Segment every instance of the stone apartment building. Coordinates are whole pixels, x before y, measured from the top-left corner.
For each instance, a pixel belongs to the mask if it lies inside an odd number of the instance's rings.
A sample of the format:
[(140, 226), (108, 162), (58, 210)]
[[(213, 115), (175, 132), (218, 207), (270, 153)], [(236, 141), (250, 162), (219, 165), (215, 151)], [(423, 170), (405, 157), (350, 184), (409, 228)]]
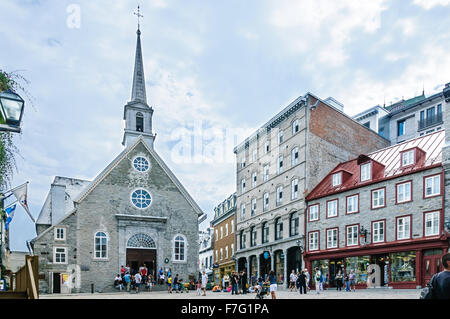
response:
[(450, 90), (450, 83), (447, 83), (444, 87), (443, 91), (426, 97), (424, 92), (419, 96), (406, 100), (402, 100), (392, 105), (383, 107), (378, 105), (362, 112), (352, 117), (358, 122), (370, 128), (385, 138), (389, 139), (392, 144), (401, 143), (410, 139), (432, 133), (444, 129), (444, 117), (446, 105), (445, 96)]
[(275, 271), (281, 284), (292, 270), (300, 270), (303, 266), (301, 254), (304, 248), (304, 224), (305, 196), (338, 162), (345, 161), (358, 155), (388, 146), (388, 141), (343, 113), (343, 105), (331, 98), (323, 100), (310, 93), (298, 98), (273, 117), (258, 130), (235, 148), (237, 164), (236, 257), (238, 270), (247, 269), (248, 275), (266, 275), (271, 269)]
[(170, 269), (186, 281), (198, 277), (198, 217), (204, 214), (199, 207), (154, 149), (154, 141), (156, 136), (152, 131), (152, 120), (153, 110), (147, 103), (143, 62), (141, 46), (141, 32), (138, 28), (135, 64), (131, 100), (124, 108), (125, 127), (123, 141), (124, 149), (92, 182), (65, 178), (55, 178), (36, 224), (37, 237), (31, 242), (35, 256), (39, 256), (39, 289), (41, 293), (84, 292), (106, 292), (114, 290), (113, 282), (122, 265), (129, 265), (132, 274), (138, 271), (140, 266), (146, 265), (150, 274), (156, 275), (158, 269)]
[(448, 183), (445, 179), (442, 152), (445, 142), (445, 131), (442, 130), (355, 158), (349, 161), (338, 164), (309, 194), (306, 199), (308, 208), (306, 221), (307, 247), (304, 256), (308, 269), (320, 268), (328, 278), (328, 282), (331, 287), (335, 286), (335, 277), (338, 271), (348, 273), (355, 270), (357, 287), (387, 286), (395, 288), (413, 288), (425, 286), (433, 274), (443, 269), (440, 260), (441, 256), (448, 251), (450, 234), (448, 205), (445, 207), (444, 198), (448, 198)]
[(236, 246), (235, 233), (236, 194), (233, 194), (214, 208), (214, 217), (210, 224), (214, 227), (214, 234), (213, 239), (214, 253), (213, 257), (214, 261), (213, 267), (214, 275), (214, 283), (222, 286), (222, 278), (226, 275), (230, 275), (235, 269), (235, 250)]

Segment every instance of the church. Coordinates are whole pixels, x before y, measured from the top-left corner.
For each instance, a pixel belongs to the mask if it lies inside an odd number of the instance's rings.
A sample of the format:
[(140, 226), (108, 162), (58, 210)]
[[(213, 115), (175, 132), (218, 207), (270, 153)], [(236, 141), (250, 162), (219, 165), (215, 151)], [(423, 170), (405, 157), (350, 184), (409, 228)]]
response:
[(156, 136), (152, 130), (152, 121), (153, 109), (147, 103), (146, 90), (141, 42), (141, 32), (138, 26), (136, 51), (131, 100), (124, 107), (125, 126), (122, 144), (126, 147), (110, 164), (91, 181), (62, 177), (55, 177), (36, 223), (37, 236), (31, 243), (34, 255), (39, 256), (39, 293), (114, 292), (113, 282), (122, 265), (128, 265), (133, 273), (145, 264), (150, 272), (155, 276), (159, 269), (171, 270), (173, 274), (178, 274), (185, 282), (198, 276), (198, 218), (204, 213), (153, 148)]

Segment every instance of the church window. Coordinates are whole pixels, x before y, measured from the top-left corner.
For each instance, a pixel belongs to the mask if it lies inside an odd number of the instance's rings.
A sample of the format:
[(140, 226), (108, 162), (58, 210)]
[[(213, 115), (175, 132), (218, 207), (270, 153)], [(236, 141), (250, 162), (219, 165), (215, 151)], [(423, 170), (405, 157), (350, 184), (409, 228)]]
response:
[(127, 244), (127, 248), (143, 248), (152, 249), (156, 248), (156, 245), (154, 241), (151, 237), (147, 235), (142, 233), (139, 233), (134, 235), (128, 240)]
[(54, 250), (54, 254), (53, 263), (58, 264), (67, 264), (67, 248), (63, 247), (55, 247)]
[(138, 112), (136, 115), (136, 131), (141, 132), (145, 131), (144, 130), (144, 118), (142, 113)]
[(148, 161), (145, 157), (139, 156), (140, 157), (136, 157), (133, 161), (133, 165), (136, 170), (140, 172), (145, 172), (149, 169), (150, 165)]
[(149, 207), (151, 203), (152, 199), (151, 196), (146, 190), (142, 189), (137, 189), (137, 190), (133, 192), (131, 196), (131, 200), (134, 206), (140, 209), (144, 209)]
[(65, 228), (55, 228), (55, 238), (53, 239), (58, 240), (64, 240), (66, 239), (65, 232)]
[(107, 258), (107, 237), (106, 233), (102, 232), (97, 232), (95, 235), (95, 255), (94, 255), (96, 259), (103, 259)]
[(174, 261), (186, 261), (186, 241), (183, 235), (177, 235), (174, 240)]

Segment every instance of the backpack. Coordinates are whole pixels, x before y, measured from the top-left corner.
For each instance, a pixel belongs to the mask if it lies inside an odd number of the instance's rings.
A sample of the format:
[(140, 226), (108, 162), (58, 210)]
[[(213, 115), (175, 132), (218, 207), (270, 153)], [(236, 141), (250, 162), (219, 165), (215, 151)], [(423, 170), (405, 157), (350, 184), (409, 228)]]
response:
[(438, 274), (435, 274), (427, 284), (425, 288), (421, 290), (420, 299), (433, 299), (434, 295), (435, 288), (434, 283), (436, 278)]

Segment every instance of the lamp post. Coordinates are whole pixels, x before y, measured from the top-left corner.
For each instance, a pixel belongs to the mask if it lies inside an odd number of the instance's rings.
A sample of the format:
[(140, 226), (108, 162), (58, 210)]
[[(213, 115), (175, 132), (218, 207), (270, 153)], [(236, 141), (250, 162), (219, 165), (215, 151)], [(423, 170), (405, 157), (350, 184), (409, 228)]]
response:
[(18, 133), (22, 132), (20, 126), (23, 114), (24, 106), (24, 100), (16, 93), (10, 89), (0, 92), (0, 115), (3, 117), (4, 123), (0, 123), (0, 131), (4, 131)]

